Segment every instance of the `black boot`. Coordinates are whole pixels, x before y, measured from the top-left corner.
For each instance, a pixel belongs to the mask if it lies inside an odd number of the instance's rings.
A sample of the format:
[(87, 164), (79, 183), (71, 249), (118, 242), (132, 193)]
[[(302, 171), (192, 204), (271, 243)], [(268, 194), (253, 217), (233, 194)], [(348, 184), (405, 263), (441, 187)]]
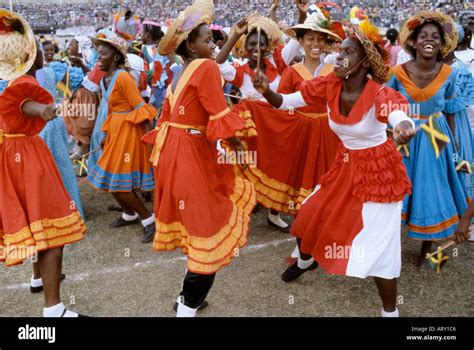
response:
[(142, 243), (148, 243), (152, 241), (154, 237), (156, 230), (156, 229), (154, 221), (153, 223), (144, 227), (144, 232), (142, 240)]

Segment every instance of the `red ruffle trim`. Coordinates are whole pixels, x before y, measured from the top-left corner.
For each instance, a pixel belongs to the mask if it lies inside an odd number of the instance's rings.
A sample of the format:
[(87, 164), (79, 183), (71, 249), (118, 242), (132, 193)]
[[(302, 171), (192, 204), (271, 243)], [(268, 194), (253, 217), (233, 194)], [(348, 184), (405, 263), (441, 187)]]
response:
[(223, 116), (217, 119), (209, 120), (207, 126), (206, 135), (208, 140), (212, 141), (216, 141), (219, 139), (227, 139), (236, 135), (237, 132), (245, 129), (246, 125), (244, 119), (239, 117), (237, 114), (229, 110), (229, 112)]
[(319, 185), (326, 186), (335, 181), (343, 166), (351, 166), (351, 181), (353, 181), (353, 194), (363, 202), (388, 203), (402, 201), (406, 194), (411, 194), (412, 185), (407, 175), (405, 167), (402, 161), (402, 156), (396, 149), (395, 142), (389, 138), (386, 142), (378, 146), (360, 150), (350, 150), (346, 148), (341, 144), (338, 150), (335, 162), (329, 171), (320, 178)]

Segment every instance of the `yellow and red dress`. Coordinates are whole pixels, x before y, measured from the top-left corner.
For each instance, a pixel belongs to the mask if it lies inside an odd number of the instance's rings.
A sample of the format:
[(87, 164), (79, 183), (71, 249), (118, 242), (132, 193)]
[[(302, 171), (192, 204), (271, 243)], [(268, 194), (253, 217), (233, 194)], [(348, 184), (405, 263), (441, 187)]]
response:
[[(241, 174), (254, 183), (257, 193), (257, 200), (265, 207), (289, 214), (296, 214), (305, 198), (309, 195), (316, 185), (319, 179), (330, 167), (334, 161), (340, 140), (330, 128), (328, 123), (327, 108), (325, 104), (307, 106), (291, 111), (279, 111), (272, 108), (268, 103), (254, 100), (244, 100), (233, 109), (246, 119), (251, 118), (255, 125), (258, 136), (248, 140), (249, 151), (254, 151), (257, 156), (256, 166), (248, 166)], [(280, 81), (278, 91), (285, 94), (289, 94), (299, 90), (302, 83), (314, 77), (301, 62), (286, 69)], [(333, 70), (332, 65), (324, 64), (316, 72), (316, 76), (325, 76)]]
[(143, 123), (154, 119), (156, 112), (154, 107), (144, 102), (133, 78), (127, 71), (119, 70), (114, 75), (107, 90), (107, 94), (102, 98), (107, 98), (109, 113), (101, 129), (106, 133), (105, 145), (102, 154), (97, 163), (89, 172), (87, 179), (94, 188), (112, 192), (129, 192), (135, 189), (139, 189), (143, 191), (150, 191), (154, 189), (152, 169), (149, 163), (150, 149), (140, 141), (144, 134)]
[(26, 259), (38, 252), (58, 247), (81, 240), (86, 230), (86, 226), (64, 186), (52, 156), (46, 144), (38, 135), (46, 123), (43, 119), (25, 116), (20, 109), (24, 101), (31, 100), (46, 104), (53, 103), (53, 99), (49, 93), (41, 87), (33, 77), (23, 76), (12, 82), (0, 96), (0, 260), (8, 266), (20, 264)]
[(236, 132), (245, 128), (245, 122), (229, 110), (224, 98), (218, 66), (214, 61), (206, 59), (197, 59), (192, 61), (182, 74), (174, 92), (169, 88), (156, 129), (146, 135), (143, 141), (154, 144), (152, 159), (155, 166), (155, 209), (156, 231), (153, 244), (154, 251), (174, 250), (180, 246), (188, 257), (188, 271), (200, 274), (212, 274), (228, 264), (238, 251), (247, 242), (248, 228), (251, 213), (256, 203), (254, 187), (251, 182), (236, 176), (233, 165), (220, 162), (215, 143), (218, 139), (226, 139), (234, 136)]

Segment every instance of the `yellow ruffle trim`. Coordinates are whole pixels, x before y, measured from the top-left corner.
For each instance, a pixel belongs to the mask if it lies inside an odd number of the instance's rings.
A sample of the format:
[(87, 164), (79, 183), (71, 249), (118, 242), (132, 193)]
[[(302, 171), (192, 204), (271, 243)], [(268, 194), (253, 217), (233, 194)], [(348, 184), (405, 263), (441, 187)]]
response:
[(34, 222), (15, 233), (11, 234), (6, 234), (0, 230), (0, 261), (4, 262), (8, 266), (21, 264), (25, 260), (41, 251), (59, 247), (81, 240), (87, 229), (80, 213), (76, 211), (70, 215), (62, 218), (52, 219), (45, 219)]
[(247, 179), (255, 185), (255, 189), (257, 193), (257, 201), (265, 207), (271, 209), (284, 213), (294, 215), (297, 213), (306, 197), (311, 194), (312, 190), (301, 188), (298, 190), (284, 183), (278, 181), (269, 177), (258, 168), (247, 167), (244, 171), (240, 166), (235, 165), (234, 168), (238, 175)]
[(238, 250), (246, 244), (250, 219), (250, 215), (256, 203), (256, 196), (254, 187), (250, 182), (239, 177), (236, 177), (234, 191), (230, 197), (230, 199), (234, 204), (227, 224), (222, 227), (216, 234), (209, 238), (202, 238), (189, 235), (184, 225), (178, 221), (168, 224), (155, 220), (156, 226), (156, 232), (153, 244), (153, 249), (157, 251), (166, 251), (173, 250), (179, 247), (183, 249), (183, 253), (188, 255), (188, 270), (195, 273), (204, 274), (211, 274), (216, 272), (230, 263), (233, 257), (238, 255)]

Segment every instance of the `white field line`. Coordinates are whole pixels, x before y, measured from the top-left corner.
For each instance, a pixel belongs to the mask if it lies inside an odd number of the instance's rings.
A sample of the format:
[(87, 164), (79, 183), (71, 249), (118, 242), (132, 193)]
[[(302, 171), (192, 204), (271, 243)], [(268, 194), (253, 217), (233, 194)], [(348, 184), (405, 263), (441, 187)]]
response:
[[(89, 272), (85, 272), (72, 275), (67, 275), (67, 281), (82, 281), (91, 277), (99, 275), (107, 275), (128, 272), (139, 267), (151, 267), (185, 260), (188, 258), (184, 255), (166, 259), (164, 258), (154, 260), (150, 260), (141, 262), (137, 262), (132, 265), (116, 267), (109, 267)], [(288, 238), (275, 240), (258, 244), (252, 244), (245, 247), (238, 254), (245, 255), (249, 253), (253, 253), (271, 246), (274, 247), (287, 242), (294, 241), (293, 236)], [(23, 283), (19, 284), (14, 284), (0, 287), (0, 290), (5, 290), (26, 289), (30, 287), (30, 283)]]

